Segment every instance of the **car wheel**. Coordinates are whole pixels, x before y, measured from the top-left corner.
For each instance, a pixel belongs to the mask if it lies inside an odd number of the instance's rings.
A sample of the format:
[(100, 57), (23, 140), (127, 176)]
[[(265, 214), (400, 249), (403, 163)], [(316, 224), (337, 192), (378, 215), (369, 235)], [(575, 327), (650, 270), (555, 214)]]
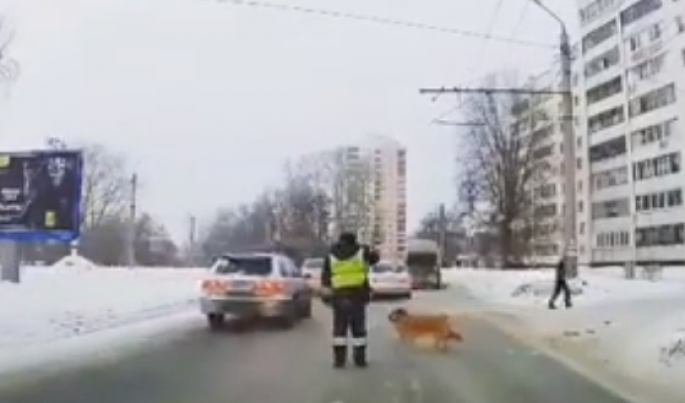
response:
[(215, 330), (220, 330), (224, 328), (226, 323), (225, 316), (226, 315), (215, 313), (209, 313), (211, 314), (207, 314), (207, 320), (210, 330), (217, 331)]
[(307, 298), (304, 302), (302, 307), (301, 310), (301, 318), (305, 319), (313, 317), (312, 316), (312, 300), (311, 298)]
[(292, 313), (290, 313), (277, 319), (277, 325), (282, 329), (290, 329), (294, 327), (297, 321), (297, 319), (296, 314)]

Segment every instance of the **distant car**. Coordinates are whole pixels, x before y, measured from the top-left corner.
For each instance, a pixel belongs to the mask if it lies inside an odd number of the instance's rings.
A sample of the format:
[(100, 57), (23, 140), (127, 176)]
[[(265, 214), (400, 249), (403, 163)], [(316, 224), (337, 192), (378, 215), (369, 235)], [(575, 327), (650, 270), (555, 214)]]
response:
[(312, 312), (312, 292), (300, 270), (288, 257), (276, 254), (230, 254), (219, 257), (211, 268), (208, 277), (202, 281), (200, 303), (201, 311), (207, 318), (210, 328), (215, 329), (221, 328), (228, 317), (239, 319), (248, 318), (266, 318), (275, 320), (287, 327), (293, 326), (298, 320), (310, 317)]
[(381, 262), (371, 267), (370, 278), (370, 283), (374, 297), (395, 297), (412, 298), (412, 280), (408, 270), (404, 265), (386, 262)]
[(316, 290), (320, 288), (321, 284), (321, 275), (323, 268), (324, 262), (324, 258), (307, 258), (303, 263), (302, 268), (302, 272), (305, 278), (308, 282), (311, 288)]

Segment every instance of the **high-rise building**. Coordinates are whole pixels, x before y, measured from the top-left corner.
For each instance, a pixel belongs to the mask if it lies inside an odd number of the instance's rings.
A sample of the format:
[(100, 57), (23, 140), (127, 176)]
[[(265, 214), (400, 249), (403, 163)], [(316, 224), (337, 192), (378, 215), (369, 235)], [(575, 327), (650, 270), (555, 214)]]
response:
[(321, 168), (322, 182), (331, 199), (330, 214), (329, 236), (333, 238), (342, 231), (355, 231), (360, 240), (378, 248), (384, 260), (401, 260), (404, 256), (406, 244), (407, 217), (406, 180), (406, 150), (394, 140), (379, 136), (374, 136), (362, 145), (340, 147), (309, 156), (306, 159)]
[(520, 245), (524, 249), (519, 251), (526, 265), (553, 265), (558, 261), (563, 249), (563, 150), (562, 146), (563, 138), (560, 112), (563, 100), (562, 94), (554, 94), (560, 89), (561, 77), (559, 62), (545, 72), (529, 79), (525, 86), (541, 93), (522, 97), (512, 106), (513, 129), (521, 139), (527, 139), (520, 151), (520, 162), (525, 165), (520, 168), (523, 176), (528, 170), (532, 173), (525, 183), (529, 199), (528, 209), (515, 224)]
[(683, 120), (685, 110), (685, 2), (680, 0), (578, 0), (582, 36), (576, 59), (573, 81), (576, 141), (579, 172), (577, 176), (578, 248), (580, 263), (596, 265), (613, 265), (633, 261), (643, 263), (685, 264), (685, 213), (682, 194), (685, 178), (682, 167), (683, 141)]
[(370, 213), (372, 234), (370, 242), (378, 248), (383, 258), (388, 260), (399, 261), (403, 259), (406, 250), (407, 228), (407, 206), (406, 183), (407, 157), (406, 150), (400, 143), (388, 138), (375, 136), (372, 144), (369, 148), (372, 154), (370, 190), (372, 197), (372, 208)]

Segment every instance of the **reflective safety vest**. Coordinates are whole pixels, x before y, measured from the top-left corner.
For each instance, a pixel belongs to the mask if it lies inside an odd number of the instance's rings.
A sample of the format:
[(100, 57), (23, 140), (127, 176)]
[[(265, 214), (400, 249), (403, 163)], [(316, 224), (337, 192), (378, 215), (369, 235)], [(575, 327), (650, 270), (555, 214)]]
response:
[(367, 272), (366, 263), (364, 259), (364, 251), (361, 247), (359, 251), (356, 255), (344, 260), (340, 260), (332, 255), (329, 256), (331, 267), (331, 285), (333, 289), (362, 286), (365, 282), (367, 278)]

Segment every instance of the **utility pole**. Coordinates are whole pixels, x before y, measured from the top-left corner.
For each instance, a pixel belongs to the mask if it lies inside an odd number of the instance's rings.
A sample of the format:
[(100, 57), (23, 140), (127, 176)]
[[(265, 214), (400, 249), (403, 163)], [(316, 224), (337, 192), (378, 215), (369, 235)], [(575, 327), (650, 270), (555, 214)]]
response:
[(441, 203), (439, 207), (438, 216), (439, 227), (438, 242), (440, 248), (441, 262), (440, 261), (441, 266), (445, 265), (445, 261), (447, 241), (447, 221), (445, 204)]
[[(426, 88), (418, 90), (420, 94), (481, 94), (489, 97), (500, 94), (535, 95), (562, 95), (563, 107), (561, 119), (561, 125), (563, 149), (564, 172), (564, 204), (563, 211), (564, 229), (563, 233), (564, 239), (563, 257), (569, 277), (576, 277), (578, 273), (577, 266), (576, 231), (575, 194), (575, 142), (573, 130), (573, 106), (571, 88), (571, 51), (568, 37), (565, 30), (562, 36), (562, 78), (559, 90), (540, 90), (521, 88), (490, 88), (486, 87), (472, 88), (462, 87), (444, 88)], [(479, 125), (478, 122), (470, 123), (449, 123), (455, 126), (470, 126)]]
[(572, 95), (572, 49), (565, 21), (540, 0), (532, 0), (535, 5), (558, 23), (560, 30), (560, 38), (561, 84), (560, 88), (563, 94), (562, 105), (562, 116), (561, 129), (563, 134), (564, 160), (564, 238), (565, 242), (564, 259), (567, 275), (571, 277), (578, 277), (578, 260), (576, 230), (577, 225), (576, 218), (576, 185), (575, 177), (576, 171), (575, 138), (573, 127), (573, 119), (574, 113)]
[(195, 264), (197, 256), (196, 251), (196, 239), (197, 223), (197, 219), (195, 215), (190, 215), (189, 220), (189, 260), (191, 265)]
[(138, 176), (135, 172), (131, 177), (130, 182), (129, 218), (128, 226), (127, 247), (127, 263), (130, 270), (136, 267), (135, 251), (136, 231), (137, 207), (137, 198)]

